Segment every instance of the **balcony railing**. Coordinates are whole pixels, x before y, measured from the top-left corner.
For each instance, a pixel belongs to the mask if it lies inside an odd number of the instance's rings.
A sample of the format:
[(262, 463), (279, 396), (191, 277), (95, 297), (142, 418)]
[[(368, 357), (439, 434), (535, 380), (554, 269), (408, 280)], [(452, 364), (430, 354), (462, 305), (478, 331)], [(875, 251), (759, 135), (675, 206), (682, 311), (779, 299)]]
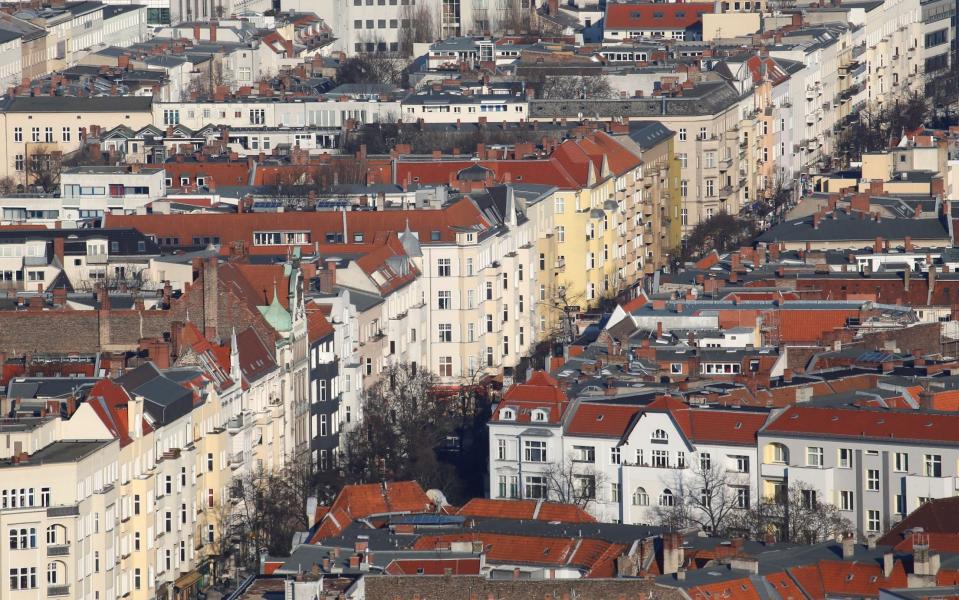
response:
[(56, 517), (79, 516), (79, 508), (75, 505), (68, 506), (63, 506), (47, 507), (47, 517)]
[(70, 544), (60, 544), (56, 545), (47, 545), (47, 557), (58, 556), (64, 556), (70, 553)]
[(69, 585), (49, 585), (48, 588), (47, 596), (50, 597), (66, 596), (70, 594), (70, 589)]

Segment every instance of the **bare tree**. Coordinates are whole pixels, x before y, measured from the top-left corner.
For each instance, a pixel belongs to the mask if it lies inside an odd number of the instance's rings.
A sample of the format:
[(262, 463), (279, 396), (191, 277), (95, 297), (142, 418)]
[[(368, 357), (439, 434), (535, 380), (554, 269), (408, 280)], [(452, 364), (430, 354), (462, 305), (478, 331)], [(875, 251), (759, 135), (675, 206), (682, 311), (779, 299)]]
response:
[[(674, 479), (669, 485), (672, 493), (672, 505), (657, 507), (656, 514), (661, 525), (674, 529), (679, 529), (694, 526), (717, 535), (723, 535), (733, 522), (738, 522), (737, 514), (748, 507), (748, 479), (737, 473), (731, 473), (721, 466), (712, 461), (698, 460), (689, 468), (676, 471)], [(746, 498), (740, 498), (741, 490), (745, 490)]]
[[(404, 63), (400, 57), (392, 53), (375, 51), (371, 53), (356, 55), (348, 59), (341, 64), (337, 72), (337, 83), (370, 84), (376, 84), (385, 83), (399, 86), (402, 82)], [(378, 48), (381, 42), (375, 40), (368, 43), (374, 44), (373, 48)]]
[(8, 176), (0, 178), (0, 194), (5, 195), (9, 195), (15, 193), (17, 190), (17, 182), (11, 177)]
[(294, 534), (309, 528), (309, 520), (306, 512), (307, 500), (314, 493), (315, 485), (311, 466), (306, 457), (298, 457), (283, 468), (276, 470), (252, 470), (234, 482), (231, 494), (235, 507), (229, 520), (231, 540), (238, 547), (237, 562), (249, 570), (256, 569), (260, 549), (266, 549), (270, 554), (287, 555), (291, 548), (290, 544)]
[(434, 374), (406, 363), (389, 365), (380, 375), (380, 379), (365, 393), (361, 420), (346, 434), (343, 470), (348, 482), (375, 482), (385, 480), (415, 479), (425, 486), (447, 490), (457, 482), (450, 466), (438, 461), (437, 451), (445, 447), (458, 422), (448, 409), (447, 401), (435, 393), (438, 381)]
[(819, 491), (805, 483), (795, 483), (770, 498), (765, 498), (756, 503), (755, 507), (741, 513), (737, 522), (730, 525), (753, 539), (761, 540), (772, 537), (781, 541), (805, 544), (812, 544), (839, 537), (846, 532), (854, 529), (853, 525), (839, 510), (835, 505), (821, 500)]
[(606, 75), (592, 75), (588, 76), (564, 75), (562, 76), (547, 76), (541, 87), (541, 97), (545, 99), (611, 99), (616, 95)]
[(43, 145), (37, 145), (29, 148), (25, 166), (27, 184), (40, 188), (44, 193), (51, 193), (58, 190), (62, 168), (63, 154), (59, 151), (53, 150)]
[(402, 26), (400, 30), (399, 44), (400, 52), (407, 56), (412, 55), (414, 43), (431, 43), (438, 38), (439, 27), (436, 19), (426, 3), (414, 4), (404, 5), (400, 12), (400, 22)]
[(567, 281), (561, 281), (549, 289), (545, 300), (538, 302), (551, 314), (547, 321), (552, 323), (555, 317), (558, 321), (558, 325), (555, 330), (546, 333), (546, 337), (554, 337), (567, 344), (572, 342), (576, 336), (575, 323), (576, 314), (582, 310), (586, 302), (585, 294), (571, 291), (571, 284)]
[(529, 0), (492, 0), (498, 2), (498, 21), (494, 27), (498, 32), (521, 34), (531, 32), (531, 9)]
[(550, 463), (542, 473), (546, 479), (547, 491), (547, 497), (551, 500), (567, 504), (574, 504), (584, 509), (597, 500), (598, 490), (605, 488), (607, 481), (605, 474), (594, 467), (592, 463), (585, 460), (581, 461), (571, 455), (563, 458), (560, 463)]
[(214, 57), (209, 60), (191, 80), (187, 87), (181, 92), (182, 100), (186, 101), (194, 97), (202, 99), (212, 98), (218, 87), (223, 86), (231, 87), (234, 82), (231, 70), (224, 68), (222, 59)]

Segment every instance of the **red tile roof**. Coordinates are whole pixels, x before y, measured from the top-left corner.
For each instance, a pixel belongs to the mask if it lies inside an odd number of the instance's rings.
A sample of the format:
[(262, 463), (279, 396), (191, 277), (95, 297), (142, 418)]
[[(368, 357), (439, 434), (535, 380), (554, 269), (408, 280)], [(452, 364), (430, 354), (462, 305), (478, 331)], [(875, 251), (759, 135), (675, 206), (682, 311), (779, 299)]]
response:
[(432, 513), (435, 506), (418, 483), (414, 481), (401, 481), (378, 484), (358, 484), (345, 486), (340, 492), (322, 521), (310, 543), (314, 543), (325, 538), (337, 535), (354, 520), (374, 515), (397, 513)]
[(516, 412), (515, 422), (530, 422), (532, 410), (541, 409), (548, 411), (548, 423), (554, 424), (560, 422), (569, 402), (565, 393), (559, 386), (558, 382), (544, 371), (535, 371), (526, 383), (516, 384), (507, 390), (502, 399), (497, 412), (501, 413), (504, 408), (513, 408)]
[(563, 566), (583, 570), (585, 577), (611, 577), (615, 575), (615, 559), (626, 550), (626, 546), (595, 539), (565, 538), (554, 538), (479, 532), (469, 532), (419, 537), (413, 544), (414, 550), (432, 550), (445, 547), (454, 542), (468, 542), (479, 541), (483, 543), (487, 562), (492, 563), (524, 565), (540, 565), (558, 567)]
[(643, 407), (639, 406), (620, 405), (591, 402), (583, 402), (577, 408), (566, 427), (566, 432), (573, 435), (612, 437), (618, 438), (622, 436), (633, 420), (637, 415), (643, 412)]
[(311, 343), (334, 333), (334, 328), (321, 310), (308, 310), (307, 315), (308, 338)]
[(637, 30), (666, 30), (687, 29), (702, 21), (702, 14), (714, 12), (714, 6), (710, 3), (688, 3), (666, 4), (654, 3), (630, 4), (608, 3), (605, 19), (605, 28), (609, 30), (614, 29)]
[(948, 497), (925, 502), (878, 540), (877, 544), (895, 546), (910, 537), (909, 531), (914, 528), (921, 528), (926, 533), (938, 533), (957, 534), (959, 530), (959, 497)]
[(816, 564), (790, 568), (789, 572), (808, 597), (812, 600), (823, 600), (827, 597), (869, 596), (878, 597), (880, 588), (900, 588), (907, 586), (907, 577), (901, 561), (896, 561), (890, 577), (884, 577), (881, 567), (874, 563), (867, 564), (855, 562), (835, 561), (821, 561)]
[[(343, 215), (346, 215), (348, 235), (350, 239), (356, 234), (363, 234), (365, 240), (373, 240), (377, 233), (403, 231), (408, 223), (412, 231), (417, 233), (421, 243), (428, 244), (432, 241), (432, 232), (437, 231), (441, 242), (455, 241), (456, 229), (463, 228), (489, 229), (489, 225), (475, 204), (466, 198), (439, 209), (408, 211), (354, 211), (343, 213), (334, 211), (271, 213), (192, 214), (188, 216), (156, 214), (142, 215), (107, 215), (104, 220), (112, 227), (134, 227), (145, 234), (160, 237), (178, 237), (183, 244), (197, 236), (218, 236), (224, 245), (241, 240), (248, 246), (253, 246), (253, 231), (310, 231), (312, 242), (301, 247), (312, 252), (313, 242), (325, 242), (327, 233), (341, 234), (343, 230)], [(288, 246), (274, 246), (284, 254)]]
[[(93, 386), (88, 394), (86, 402), (93, 410), (114, 437), (119, 439), (121, 448), (127, 445), (133, 441), (129, 436), (128, 417), (128, 404), (130, 397), (122, 386), (109, 379), (102, 379)], [(152, 428), (144, 418), (142, 424), (142, 432), (147, 433), (151, 432)]]
[(545, 521), (557, 521), (571, 523), (592, 523), (596, 520), (583, 509), (575, 505), (550, 502), (539, 503), (539, 511), (537, 512), (538, 501), (533, 500), (490, 499), (482, 498), (474, 498), (454, 513), (461, 516), (496, 518), (523, 520), (534, 520)]
[(758, 593), (751, 580), (747, 577), (743, 578), (696, 586), (689, 589), (687, 593), (692, 598), (727, 598), (739, 600), (762, 600), (763, 596)]
[(472, 558), (442, 559), (436, 558), (434, 559), (400, 559), (394, 560), (387, 565), (384, 570), (388, 575), (444, 575), (448, 574), (461, 575), (479, 575), (481, 568), (481, 562), (479, 558)]
[(915, 411), (900, 411), (823, 407), (811, 407), (791, 406), (767, 425), (764, 431), (771, 434), (793, 434), (843, 438), (872, 439), (887, 441), (922, 441), (935, 443), (954, 444), (958, 442), (955, 432), (959, 429), (959, 414), (930, 413)]

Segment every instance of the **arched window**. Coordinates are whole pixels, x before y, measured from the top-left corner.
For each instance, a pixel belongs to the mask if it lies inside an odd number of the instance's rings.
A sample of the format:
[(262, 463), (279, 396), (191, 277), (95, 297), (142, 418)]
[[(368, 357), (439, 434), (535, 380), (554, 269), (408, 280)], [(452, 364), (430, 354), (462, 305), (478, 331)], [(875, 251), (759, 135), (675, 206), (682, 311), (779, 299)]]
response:
[(656, 443), (668, 443), (668, 433), (661, 429), (657, 429), (651, 433), (651, 442)]
[(48, 584), (55, 585), (61, 583), (65, 583), (66, 581), (65, 565), (58, 561), (48, 563), (47, 571), (47, 580)]
[(787, 464), (789, 461), (789, 456), (788, 449), (785, 445), (777, 443), (771, 443), (767, 446), (766, 453), (766, 460), (771, 463), (780, 464)]
[(673, 494), (669, 488), (663, 490), (663, 491), (659, 498), (659, 506), (670, 507), (674, 506), (674, 498)]
[(547, 418), (547, 414), (545, 411), (537, 409), (532, 412), (532, 421), (540, 422), (544, 422), (548, 420)]
[(645, 489), (641, 487), (637, 487), (633, 494), (632, 501), (635, 506), (649, 506), (649, 498), (647, 493)]
[(56, 525), (50, 525), (46, 530), (46, 543), (49, 545), (56, 545), (60, 543), (58, 540), (59, 537)]

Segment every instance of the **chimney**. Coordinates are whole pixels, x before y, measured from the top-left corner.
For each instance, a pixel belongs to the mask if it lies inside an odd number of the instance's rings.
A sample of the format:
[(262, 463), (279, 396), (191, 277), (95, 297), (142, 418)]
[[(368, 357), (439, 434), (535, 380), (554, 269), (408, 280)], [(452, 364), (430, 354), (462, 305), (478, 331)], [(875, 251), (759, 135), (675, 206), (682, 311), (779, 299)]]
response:
[(912, 241), (910, 236), (906, 236), (904, 239), (905, 252), (913, 252), (914, 248)]
[(888, 579), (891, 575), (894, 567), (894, 554), (891, 552), (886, 552), (883, 556), (883, 577)]
[(100, 309), (98, 312), (98, 335), (99, 346), (101, 349), (110, 344), (111, 335), (110, 328), (110, 300), (108, 291), (105, 285), (101, 285), (98, 292), (98, 299), (100, 303)]
[(845, 561), (852, 558), (854, 554), (855, 545), (855, 541), (851, 533), (846, 533), (843, 538), (841, 542), (842, 550), (842, 556)]
[(218, 314), (219, 310), (218, 299), (219, 294), (218, 279), (218, 261), (216, 256), (204, 259), (203, 270), (203, 305), (204, 335), (209, 342), (218, 342)]
[(793, 377), (793, 373), (792, 369), (788, 367), (784, 369), (782, 379), (783, 377), (783, 382), (788, 384), (792, 383)]
[(683, 564), (682, 536), (676, 532), (663, 533), (663, 574), (670, 574), (677, 573)]
[(64, 238), (58, 236), (53, 239), (54, 256), (58, 258), (62, 265), (64, 260), (65, 252), (64, 245), (65, 247), (65, 242)]
[(324, 270), (319, 273), (320, 285), (320, 291), (325, 294), (332, 294), (336, 285), (336, 274), (337, 262), (334, 260), (327, 260), (325, 264)]
[(882, 237), (875, 237), (874, 244), (873, 248), (874, 254), (879, 254), (882, 252), (883, 242)]
[(819, 213), (818, 212), (813, 214), (813, 228), (817, 230), (819, 229), (820, 220), (821, 218)]

